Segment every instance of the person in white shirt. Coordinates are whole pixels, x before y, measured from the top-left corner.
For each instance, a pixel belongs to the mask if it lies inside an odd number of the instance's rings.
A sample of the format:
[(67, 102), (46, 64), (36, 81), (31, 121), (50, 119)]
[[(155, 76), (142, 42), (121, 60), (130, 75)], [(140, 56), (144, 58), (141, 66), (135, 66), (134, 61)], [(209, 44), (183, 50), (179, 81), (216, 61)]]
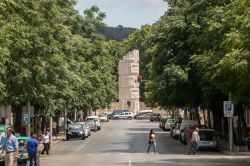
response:
[(196, 127), (193, 132), (192, 135), (192, 154), (195, 155), (198, 149), (198, 143), (200, 139), (199, 133), (199, 129)]
[(49, 155), (49, 149), (50, 137), (47, 131), (45, 131), (45, 132), (42, 136), (42, 142), (44, 146), (43, 150), (42, 150), (41, 154), (44, 155), (45, 150), (46, 152), (46, 154)]

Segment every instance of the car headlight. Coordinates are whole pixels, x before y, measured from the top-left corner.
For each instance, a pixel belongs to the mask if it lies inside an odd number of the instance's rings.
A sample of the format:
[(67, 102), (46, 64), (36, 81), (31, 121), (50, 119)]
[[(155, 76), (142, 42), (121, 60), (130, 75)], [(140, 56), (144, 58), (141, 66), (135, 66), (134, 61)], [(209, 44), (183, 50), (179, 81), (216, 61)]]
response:
[(83, 134), (83, 131), (80, 131), (80, 134)]

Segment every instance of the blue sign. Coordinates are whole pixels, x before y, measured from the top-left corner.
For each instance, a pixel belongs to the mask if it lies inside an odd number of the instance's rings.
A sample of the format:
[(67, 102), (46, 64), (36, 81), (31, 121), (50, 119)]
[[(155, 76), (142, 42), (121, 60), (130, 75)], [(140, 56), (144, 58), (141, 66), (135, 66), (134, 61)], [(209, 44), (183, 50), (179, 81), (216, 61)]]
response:
[(23, 118), (23, 124), (27, 124), (25, 125), (30, 124), (30, 117), (28, 113), (24, 113), (23, 116), (22, 120)]
[(232, 104), (231, 103), (227, 103), (226, 102), (225, 107), (226, 112), (232, 112)]
[(234, 106), (232, 102), (230, 101), (224, 101), (224, 117), (233, 117), (234, 111)]

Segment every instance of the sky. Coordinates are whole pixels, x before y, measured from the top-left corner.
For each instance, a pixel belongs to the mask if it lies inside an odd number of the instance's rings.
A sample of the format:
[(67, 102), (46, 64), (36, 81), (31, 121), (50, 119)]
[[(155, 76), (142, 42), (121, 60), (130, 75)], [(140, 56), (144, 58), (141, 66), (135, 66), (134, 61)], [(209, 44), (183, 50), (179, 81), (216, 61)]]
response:
[(96, 5), (101, 11), (106, 13), (106, 19), (103, 21), (109, 26), (116, 27), (117, 25), (121, 25), (125, 27), (140, 28), (141, 25), (150, 24), (154, 23), (155, 22), (164, 14), (167, 9), (167, 4), (162, 1), (164, 0), (77, 0), (76, 10), (77, 9), (82, 14), (85, 9), (90, 7), (94, 5)]

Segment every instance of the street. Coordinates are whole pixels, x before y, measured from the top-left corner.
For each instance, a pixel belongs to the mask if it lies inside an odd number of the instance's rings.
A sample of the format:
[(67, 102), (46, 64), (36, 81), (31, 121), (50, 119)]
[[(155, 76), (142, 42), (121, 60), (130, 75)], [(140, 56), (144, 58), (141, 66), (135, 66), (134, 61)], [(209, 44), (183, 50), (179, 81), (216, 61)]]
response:
[[(199, 152), (196, 156), (186, 154), (186, 146), (181, 144), (179, 140), (174, 140), (169, 136), (169, 132), (162, 131), (158, 126), (158, 122), (152, 122), (141, 120), (114, 120), (107, 123), (102, 123), (102, 130), (96, 133), (92, 132), (90, 137), (85, 140), (73, 140), (60, 142), (52, 146), (50, 156), (41, 156), (41, 166), (69, 166), (73, 165), (102, 166), (116, 166), (120, 165), (129, 166), (152, 166), (150, 165), (159, 166), (167, 165), (174, 166), (182, 165), (189, 166), (201, 165), (208, 166), (216, 165), (235, 166), (235, 165), (242, 166), (246, 166), (250, 164), (250, 156), (230, 156), (221, 152)], [(148, 135), (151, 128), (156, 129), (157, 139), (157, 154), (151, 153), (147, 154), (146, 152), (148, 143)]]

